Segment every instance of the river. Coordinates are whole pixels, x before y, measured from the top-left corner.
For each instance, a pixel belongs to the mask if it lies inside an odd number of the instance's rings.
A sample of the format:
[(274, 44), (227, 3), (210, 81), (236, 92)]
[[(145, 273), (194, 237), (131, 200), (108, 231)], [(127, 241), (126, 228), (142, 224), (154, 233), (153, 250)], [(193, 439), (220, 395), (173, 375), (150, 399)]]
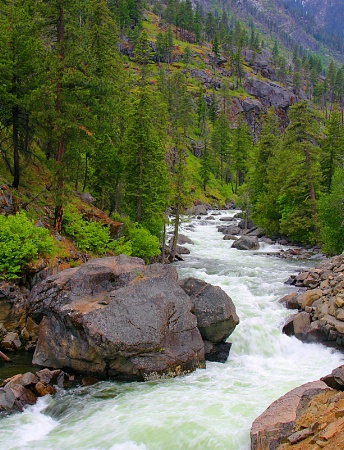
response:
[[(225, 364), (207, 362), (207, 369), (201, 369), (187, 376), (154, 382), (138, 383), (101, 382), (91, 387), (80, 387), (67, 391), (62, 390), (53, 398), (48, 397), (41, 399), (35, 406), (26, 408), (23, 413), (11, 415), (0, 420), (0, 446), (2, 450), (26, 449), (39, 450), (74, 450), (78, 449), (101, 450), (173, 450), (177, 449), (246, 450), (250, 448), (249, 431), (253, 420), (274, 400), (293, 388), (306, 382), (318, 379), (343, 363), (343, 355), (317, 344), (304, 344), (294, 338), (281, 334), (281, 327), (289, 313), (277, 300), (294, 289), (283, 283), (290, 275), (308, 264), (265, 255), (281, 247), (263, 244), (259, 251), (241, 251), (230, 248), (232, 241), (224, 241), (222, 234), (217, 231), (220, 215), (213, 221), (196, 220), (191, 224), (184, 224), (182, 233), (187, 235), (194, 241), (194, 245), (186, 245), (192, 252), (176, 265), (181, 278), (193, 276), (222, 287), (233, 298), (241, 322), (228, 340), (233, 343), (228, 360)], [(221, 212), (227, 216), (232, 215), (236, 212)]]

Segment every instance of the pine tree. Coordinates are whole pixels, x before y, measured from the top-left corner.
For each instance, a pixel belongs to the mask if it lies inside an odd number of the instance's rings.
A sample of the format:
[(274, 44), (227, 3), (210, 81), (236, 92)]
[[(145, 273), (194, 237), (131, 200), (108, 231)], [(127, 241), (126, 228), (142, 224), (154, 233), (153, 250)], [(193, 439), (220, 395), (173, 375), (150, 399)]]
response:
[(317, 113), (304, 101), (291, 106), (289, 114), (290, 123), (286, 131), (285, 140), (277, 156), (278, 164), (278, 170), (281, 176), (280, 193), (278, 200), (281, 215), (280, 226), (280, 231), (298, 241), (305, 242), (315, 242), (317, 230), (316, 196), (320, 189), (321, 177), (318, 146), (320, 130)]
[(267, 115), (263, 123), (262, 129), (257, 143), (253, 148), (252, 154), (250, 159), (249, 180), (249, 188), (250, 202), (252, 205), (252, 217), (256, 224), (265, 229), (267, 233), (272, 235), (278, 233), (280, 216), (277, 200), (276, 189), (274, 185), (275, 169), (272, 163), (274, 157), (279, 150), (279, 139), (278, 120), (273, 110), (270, 110)]
[(190, 95), (187, 91), (186, 79), (184, 75), (180, 73), (175, 73), (171, 79), (172, 95), (170, 109), (170, 119), (172, 126), (172, 137), (174, 145), (172, 150), (171, 165), (172, 181), (171, 204), (174, 217), (174, 233), (172, 242), (170, 259), (173, 261), (175, 257), (178, 235), (182, 212), (187, 205), (189, 194), (187, 168), (186, 164), (188, 132), (191, 128), (193, 124), (193, 109)]
[(332, 191), (321, 196), (318, 202), (318, 210), (320, 234), (320, 240), (322, 251), (329, 255), (333, 255), (342, 253), (344, 249), (344, 178), (344, 169), (342, 167), (336, 169), (333, 176)]
[(219, 116), (215, 122), (213, 130), (211, 137), (211, 145), (213, 150), (214, 158), (215, 170), (215, 174), (222, 180), (227, 178), (226, 174), (230, 171), (230, 131), (228, 122), (224, 112), (221, 112)]
[(133, 95), (127, 127), (123, 141), (123, 150), (125, 161), (124, 210), (132, 220), (144, 225), (150, 232), (158, 236), (163, 229), (164, 219), (164, 214), (167, 204), (168, 187), (167, 170), (165, 160), (165, 145), (166, 127), (164, 106), (158, 96), (145, 84), (139, 87), (138, 91)]
[(236, 194), (238, 191), (238, 187), (243, 184), (248, 168), (248, 157), (252, 144), (252, 140), (249, 127), (240, 114), (237, 120), (237, 124), (236, 128), (232, 131), (232, 164), (235, 171), (235, 188), (232, 189)]
[(326, 192), (331, 192), (332, 188), (332, 181), (335, 170), (343, 164), (344, 152), (344, 127), (342, 123), (340, 111), (334, 108), (326, 124), (325, 133), (326, 136), (322, 143), (321, 166), (323, 175), (323, 182)]
[(111, 211), (117, 208), (119, 189), (118, 190), (123, 164), (119, 151), (125, 127), (128, 91), (125, 74), (116, 47), (116, 41), (117, 27), (107, 6), (106, 0), (92, 0), (86, 24), (89, 54), (89, 67), (93, 75), (89, 81), (89, 87), (92, 93), (87, 104), (92, 114), (87, 123), (87, 128), (91, 130), (94, 138), (91, 148), (86, 149), (89, 153), (91, 170), (90, 183), (97, 197), (101, 199), (100, 203), (101, 209), (107, 208)]
[(3, 1), (0, 17), (0, 76), (1, 80), (0, 87), (0, 120), (4, 133), (10, 137), (10, 142), (13, 149), (13, 168), (9, 166), (13, 179), (13, 187), (18, 188), (20, 180), (20, 151), (28, 154), (31, 137), (32, 119), (32, 111), (35, 106), (32, 102), (32, 92), (37, 89), (39, 84), (36, 74), (39, 70), (40, 61), (43, 51), (43, 46), (39, 34), (39, 14), (34, 1)]

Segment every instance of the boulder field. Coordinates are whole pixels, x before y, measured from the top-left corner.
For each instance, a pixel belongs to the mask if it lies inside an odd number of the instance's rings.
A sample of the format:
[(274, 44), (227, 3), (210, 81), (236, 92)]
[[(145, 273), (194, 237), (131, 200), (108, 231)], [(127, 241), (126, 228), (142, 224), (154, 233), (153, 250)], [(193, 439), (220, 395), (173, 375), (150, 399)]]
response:
[(300, 289), (282, 298), (281, 302), (285, 303), (287, 308), (300, 310), (297, 314), (292, 316), (283, 327), (283, 331), (288, 335), (294, 335), (299, 339), (306, 342), (319, 342), (344, 350), (344, 254), (325, 261), (316, 268), (306, 270), (289, 281)]
[(160, 377), (175, 376), (192, 371), (205, 365), (205, 351), (211, 360), (227, 360), (230, 345), (225, 342), (239, 321), (230, 297), (219, 288), (196, 279), (184, 280), (179, 284), (176, 269), (171, 265), (156, 264), (145, 265), (142, 259), (120, 256), (92, 260), (76, 268), (67, 269), (47, 278), (32, 289), (28, 299), (28, 314), (39, 325), (37, 346), (33, 358), (34, 364), (55, 369), (63, 369), (99, 377), (111, 377), (132, 380), (148, 380)]

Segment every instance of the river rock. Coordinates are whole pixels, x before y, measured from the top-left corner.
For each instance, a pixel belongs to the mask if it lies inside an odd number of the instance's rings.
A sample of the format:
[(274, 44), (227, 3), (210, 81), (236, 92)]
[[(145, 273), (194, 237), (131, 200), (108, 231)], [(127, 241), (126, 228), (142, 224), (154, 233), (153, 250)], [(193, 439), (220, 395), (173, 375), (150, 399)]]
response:
[(222, 234), (238, 235), (241, 233), (241, 229), (238, 226), (234, 225), (229, 226), (227, 225), (221, 225), (223, 226), (218, 226), (218, 231), (224, 233)]
[(182, 234), (178, 234), (178, 237), (177, 241), (178, 245), (190, 244), (194, 245), (194, 242), (188, 237)]
[(319, 394), (333, 391), (323, 381), (315, 381), (303, 385), (289, 392), (271, 404), (253, 423), (251, 429), (251, 450), (266, 450), (277, 449), (280, 444), (288, 442), (288, 437), (294, 434), (295, 430), (295, 425), (298, 418), (304, 411), (312, 399)]
[(15, 332), (8, 332), (4, 337), (1, 342), (1, 345), (4, 349), (12, 351), (13, 350), (18, 350), (21, 346), (21, 342), (17, 333)]
[(246, 236), (242, 236), (236, 241), (232, 244), (232, 248), (235, 248), (239, 250), (255, 250), (259, 248), (259, 242), (257, 237), (255, 236), (248, 236), (244, 235)]
[(204, 365), (204, 345), (197, 327), (196, 317), (191, 313), (192, 304), (190, 299), (178, 284), (176, 269), (170, 265), (154, 264), (146, 267), (141, 259), (122, 256), (95, 259), (77, 268), (68, 269), (46, 279), (32, 290), (30, 301), (33, 317), (40, 321), (39, 338), (33, 360), (34, 364), (54, 368), (65, 367), (81, 373), (102, 377), (115, 377), (129, 379), (147, 380), (163, 376), (176, 376)]
[(344, 391), (344, 365), (342, 365), (332, 371), (331, 374), (330, 374), (320, 379), (330, 387), (337, 390)]
[(205, 340), (204, 343), (205, 359), (208, 361), (219, 362), (224, 363), (227, 361), (231, 347), (232, 344), (227, 342), (213, 343)]
[(180, 285), (185, 292), (190, 296), (193, 307), (193, 311), (197, 318), (197, 324), (203, 339), (214, 343), (218, 343), (226, 340), (233, 331), (239, 322), (235, 307), (231, 299), (220, 287), (211, 285), (203, 281), (191, 277), (181, 281)]
[[(289, 302), (287, 301), (287, 305), (291, 304), (301, 311), (301, 315), (294, 316), (285, 324), (284, 331), (288, 334), (293, 335), (295, 331), (295, 321), (298, 321), (298, 325), (301, 325), (301, 317), (307, 318), (309, 314), (309, 320), (303, 321), (303, 328), (302, 332), (295, 333), (295, 336), (306, 342), (320, 342), (344, 351), (344, 255), (342, 254), (325, 261), (315, 268), (308, 269), (293, 277), (291, 283), (300, 288), (301, 292)], [(297, 325), (299, 331), (302, 329)]]

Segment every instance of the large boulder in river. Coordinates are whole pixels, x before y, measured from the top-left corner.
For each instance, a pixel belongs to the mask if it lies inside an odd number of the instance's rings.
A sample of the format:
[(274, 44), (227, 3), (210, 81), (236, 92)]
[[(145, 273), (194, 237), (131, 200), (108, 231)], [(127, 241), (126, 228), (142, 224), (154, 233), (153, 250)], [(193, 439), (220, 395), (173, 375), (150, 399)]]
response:
[(259, 248), (259, 244), (258, 237), (256, 236), (245, 236), (247, 235), (240, 237), (238, 240), (233, 243), (232, 248), (235, 248), (239, 250), (255, 250)]
[(30, 301), (33, 316), (40, 324), (38, 344), (33, 359), (34, 364), (54, 368), (67, 368), (79, 372), (104, 377), (145, 380), (163, 376), (173, 376), (188, 372), (204, 365), (204, 345), (198, 329), (195, 315), (191, 313), (192, 304), (190, 298), (178, 284), (176, 269), (170, 265), (156, 264), (145, 266), (142, 259), (119, 256), (92, 260), (78, 268), (68, 269), (46, 279), (32, 290)]
[(193, 311), (197, 318), (197, 323), (203, 339), (215, 343), (219, 343), (226, 340), (234, 330), (239, 321), (234, 304), (231, 299), (220, 287), (211, 285), (203, 281), (191, 277), (181, 281), (180, 285), (185, 292), (190, 296), (193, 306)]

